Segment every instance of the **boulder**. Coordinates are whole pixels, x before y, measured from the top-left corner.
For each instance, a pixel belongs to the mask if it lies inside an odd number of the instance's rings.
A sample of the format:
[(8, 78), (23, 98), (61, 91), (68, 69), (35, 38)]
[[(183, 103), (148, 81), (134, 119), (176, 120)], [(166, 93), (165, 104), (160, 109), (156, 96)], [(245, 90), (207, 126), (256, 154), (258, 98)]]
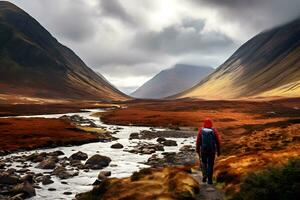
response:
[(88, 156), (86, 153), (79, 151), (78, 152), (71, 155), (70, 158), (72, 160), (85, 160), (89, 157)]
[(188, 151), (193, 152), (195, 151), (195, 147), (194, 147), (191, 145), (185, 145), (183, 146), (178, 150), (182, 152)]
[(139, 153), (144, 154), (152, 154), (156, 152), (156, 150), (152, 148), (143, 148), (145, 149), (141, 149), (143, 150)]
[(0, 184), (13, 185), (14, 185), (20, 182), (20, 179), (16, 176), (12, 174), (6, 173), (8, 172), (4, 172), (0, 174)]
[(56, 157), (51, 157), (49, 158), (45, 160), (44, 160), (37, 165), (37, 168), (44, 169), (54, 169), (56, 166), (57, 161), (58, 163), (58, 158)]
[(47, 176), (43, 176), (42, 179), (42, 184), (44, 185), (48, 185), (54, 183), (54, 182), (55, 181), (51, 180), (51, 176), (49, 175), (45, 175)]
[(94, 155), (87, 160), (85, 164), (85, 167), (91, 169), (103, 169), (103, 168), (108, 166), (111, 161), (112, 160), (108, 157), (97, 154)]
[(118, 149), (122, 149), (124, 146), (122, 144), (118, 143), (111, 145), (111, 148)]
[(23, 176), (20, 180), (23, 182), (27, 182), (31, 184), (35, 183), (34, 182), (34, 176), (31, 174), (30, 174)]
[(43, 153), (34, 153), (26, 157), (27, 162), (28, 161), (35, 162), (35, 163), (43, 161), (47, 156), (47, 153), (45, 152), (41, 152)]
[(139, 133), (131, 133), (129, 137), (130, 140), (135, 139), (139, 139)]
[(78, 175), (75, 171), (75, 173), (68, 172), (66, 168), (62, 166), (59, 166), (55, 168), (51, 174), (56, 176), (60, 178), (61, 179), (67, 179), (72, 177)]
[(167, 140), (163, 137), (158, 137), (156, 141), (160, 143), (164, 142), (165, 141)]
[(83, 169), (84, 167), (84, 166), (80, 160), (70, 160), (70, 166), (75, 167), (77, 167), (79, 169)]
[(25, 183), (21, 183), (15, 186), (11, 191), (12, 194), (18, 194), (22, 193), (23, 194), (22, 197), (27, 198), (29, 198), (35, 196), (36, 194), (35, 188), (29, 183), (27, 182), (23, 182)]
[(167, 140), (161, 143), (165, 146), (177, 146), (177, 142), (173, 140)]

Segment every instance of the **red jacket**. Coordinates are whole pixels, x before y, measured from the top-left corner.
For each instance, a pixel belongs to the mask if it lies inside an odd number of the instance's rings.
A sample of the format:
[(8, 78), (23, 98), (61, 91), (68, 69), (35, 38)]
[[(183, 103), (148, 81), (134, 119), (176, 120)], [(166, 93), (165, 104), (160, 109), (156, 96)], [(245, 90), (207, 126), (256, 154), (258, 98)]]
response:
[[(220, 153), (221, 143), (221, 137), (217, 129), (215, 128), (213, 128), (212, 121), (213, 120), (207, 119), (204, 120), (203, 128), (208, 128), (213, 129), (214, 132), (216, 137), (216, 144), (217, 152)], [(202, 128), (199, 128), (199, 129), (196, 142), (196, 152), (200, 152), (201, 141), (202, 133)]]

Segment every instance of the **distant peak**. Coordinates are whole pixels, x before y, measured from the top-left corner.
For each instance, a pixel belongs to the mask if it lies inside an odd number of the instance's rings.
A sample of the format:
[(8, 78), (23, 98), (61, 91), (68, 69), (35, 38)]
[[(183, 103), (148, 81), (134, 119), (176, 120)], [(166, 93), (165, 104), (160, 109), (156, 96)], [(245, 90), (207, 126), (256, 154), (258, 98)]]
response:
[(213, 67), (206, 66), (202, 66), (189, 64), (177, 63), (179, 64), (175, 64), (172, 68), (178, 68), (176, 69), (181, 68), (187, 67), (192, 68), (211, 68)]

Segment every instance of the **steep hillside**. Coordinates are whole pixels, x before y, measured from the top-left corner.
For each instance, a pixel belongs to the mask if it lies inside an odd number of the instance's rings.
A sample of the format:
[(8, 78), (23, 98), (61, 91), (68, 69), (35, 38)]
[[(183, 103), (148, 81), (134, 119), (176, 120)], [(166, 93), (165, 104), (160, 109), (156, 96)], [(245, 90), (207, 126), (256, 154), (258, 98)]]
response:
[(155, 76), (150, 80), (144, 84), (134, 92), (133, 91), (132, 96), (139, 98), (143, 98), (156, 99), (162, 98), (179, 93), (193, 86), (199, 82), (203, 78), (210, 74), (215, 69), (208, 67), (201, 67), (190, 65), (182, 64), (178, 64), (173, 67), (169, 69), (162, 71)]
[(254, 96), (282, 96), (291, 97), (300, 96), (300, 18), (289, 23), (258, 34), (240, 47), (234, 54), (213, 73), (194, 87), (176, 96), (178, 98), (188, 97), (203, 98), (236, 98)]
[(25, 12), (16, 6), (6, 1), (0, 1), (0, 90), (0, 94), (17, 95), (42, 98), (65, 99), (103, 100), (107, 101), (114, 100), (124, 100), (128, 98), (89, 68), (85, 64), (73, 51), (59, 43), (53, 36), (34, 19)]

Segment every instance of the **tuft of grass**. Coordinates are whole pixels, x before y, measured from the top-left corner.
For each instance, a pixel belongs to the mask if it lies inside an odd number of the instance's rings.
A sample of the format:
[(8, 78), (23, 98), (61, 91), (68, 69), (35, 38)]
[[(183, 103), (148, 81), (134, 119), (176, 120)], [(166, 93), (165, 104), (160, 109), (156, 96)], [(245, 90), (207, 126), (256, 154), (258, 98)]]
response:
[(294, 158), (296, 159), (291, 159), (288, 163), (280, 167), (269, 167), (268, 169), (258, 172), (249, 174), (243, 181), (241, 184), (240, 192), (239, 192), (232, 198), (235, 200), (297, 200), (300, 196), (300, 158)]

